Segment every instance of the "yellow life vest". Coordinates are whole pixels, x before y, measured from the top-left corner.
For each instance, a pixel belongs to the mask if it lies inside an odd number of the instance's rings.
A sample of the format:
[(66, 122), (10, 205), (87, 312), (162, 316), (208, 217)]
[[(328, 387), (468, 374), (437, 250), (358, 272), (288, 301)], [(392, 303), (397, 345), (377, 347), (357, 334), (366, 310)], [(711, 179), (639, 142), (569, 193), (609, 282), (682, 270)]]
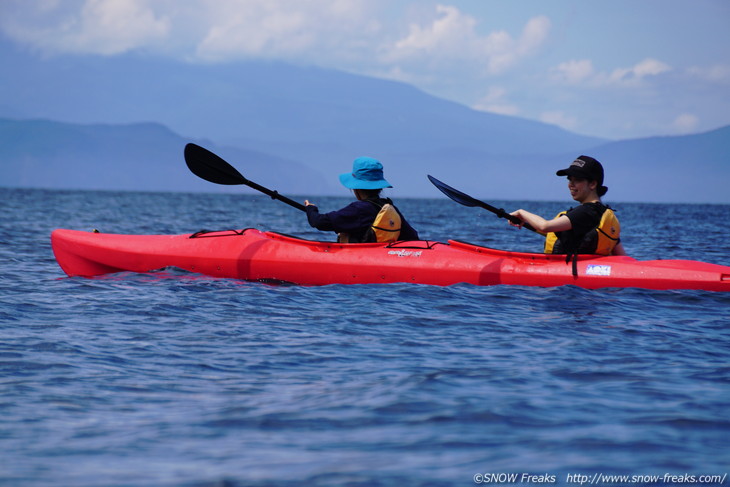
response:
[[(611, 255), (613, 248), (617, 245), (620, 240), (620, 224), (614, 212), (610, 207), (606, 207), (596, 228), (588, 233), (583, 239), (584, 241), (591, 238), (596, 238), (596, 248), (591, 253), (602, 255)], [(552, 254), (556, 243), (558, 239), (557, 234), (553, 232), (548, 232), (546, 236), (544, 249), (544, 253)], [(567, 211), (561, 211), (556, 217), (567, 214)]]
[(380, 242), (394, 242), (398, 240), (401, 229), (401, 218), (396, 209), (391, 203), (385, 203), (380, 209), (371, 227), (371, 231), (375, 234), (375, 241)]
[(620, 241), (620, 224), (614, 212), (611, 208), (607, 208), (603, 214), (600, 222), (596, 230), (598, 233), (597, 245), (595, 253), (602, 255), (611, 255), (614, 248)]
[[(555, 244), (557, 241), (557, 234), (554, 232), (549, 232), (545, 235), (546, 237), (544, 247), (544, 253), (548, 254), (552, 254), (554, 249)], [(558, 213), (555, 217), (556, 218), (567, 213), (567, 209), (566, 211), (562, 211)]]

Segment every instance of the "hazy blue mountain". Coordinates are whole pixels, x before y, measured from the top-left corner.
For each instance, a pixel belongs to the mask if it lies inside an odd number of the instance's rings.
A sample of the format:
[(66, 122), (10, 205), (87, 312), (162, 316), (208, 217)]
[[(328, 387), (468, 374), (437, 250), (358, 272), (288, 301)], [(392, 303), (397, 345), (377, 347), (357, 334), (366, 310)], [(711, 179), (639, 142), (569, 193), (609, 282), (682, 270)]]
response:
[[(0, 45), (0, 63), (14, 68), (0, 71), (0, 115), (10, 118), (45, 119), (81, 124), (98, 123), (126, 124), (144, 122), (162, 123), (176, 133), (193, 138), (205, 138), (218, 143), (266, 153), (297, 161), (330, 176), (336, 185), (336, 174), (348, 170), (352, 160), (361, 154), (384, 158), (387, 171), (397, 177), (427, 171), (428, 167), (414, 167), (423, 154), (448, 154), (454, 151), (476, 154), (506, 155), (556, 153), (593, 146), (604, 141), (571, 133), (554, 126), (518, 118), (480, 112), (424, 93), (409, 85), (330, 70), (279, 63), (252, 61), (224, 64), (189, 64), (135, 54), (111, 57), (75, 56), (40, 58), (7, 45)], [(412, 193), (417, 189), (406, 178), (399, 183), (403, 189)]]
[(581, 153), (597, 156), (606, 166), (609, 199), (624, 201), (664, 201), (729, 202), (725, 187), (730, 180), (728, 127), (705, 134), (612, 142), (573, 134), (557, 127), (523, 119), (480, 112), (426, 94), (409, 85), (317, 68), (258, 61), (202, 65), (159, 59), (136, 53), (116, 57), (76, 56), (41, 58), (0, 41), (0, 60), (7, 69), (0, 70), (0, 116), (7, 117), (0, 135), (0, 185), (177, 190), (197, 189), (213, 191), (223, 189), (191, 177), (181, 158), (185, 142), (207, 140), (201, 144), (224, 157), (251, 179), (287, 194), (348, 194), (339, 184), (337, 174), (350, 170), (353, 158), (364, 154), (382, 159), (388, 180), (394, 185), (391, 196), (441, 196), (425, 177), (429, 173), (477, 197), (500, 199), (568, 199), (565, 183), (554, 174)]
[[(682, 136), (655, 137), (612, 142), (594, 147), (584, 152), (602, 161), (606, 174), (605, 184), (610, 188), (604, 200), (610, 202), (677, 202), (700, 203), (730, 203), (730, 125), (709, 132)], [(555, 170), (568, 166), (578, 153), (566, 153), (562, 155), (545, 155), (539, 162), (524, 160), (514, 160), (514, 167), (527, 168), (528, 173), (523, 182), (510, 185), (515, 192), (520, 188), (520, 193), (533, 194), (545, 199), (570, 201), (565, 178), (555, 177)], [(534, 179), (532, 171), (539, 172), (542, 177)]]
[[(486, 199), (553, 200), (570, 202), (566, 179), (555, 175), (556, 170), (567, 167), (580, 154), (590, 155), (600, 160), (606, 169), (607, 201), (730, 203), (730, 125), (706, 133), (667, 137), (657, 137), (611, 142), (583, 150), (555, 154), (515, 155), (498, 155), (455, 148), (449, 151), (399, 155), (392, 158), (403, 161), (406, 167), (420, 166), (443, 181), (473, 196)], [(420, 194), (438, 195), (437, 191), (424, 182)], [(415, 182), (419, 182), (421, 175), (414, 171)]]
[(331, 70), (280, 63), (252, 61), (223, 64), (189, 64), (139, 55), (126, 55), (111, 57), (87, 56), (67, 56), (43, 59), (17, 51), (10, 46), (0, 46), (0, 60), (6, 66), (14, 66), (0, 74), (4, 88), (0, 94), (0, 117), (11, 111), (13, 118), (40, 118), (81, 123), (132, 123), (144, 121), (160, 122), (179, 134), (208, 138), (218, 142), (265, 146), (277, 150), (304, 151), (315, 148), (326, 153), (344, 147), (349, 154), (377, 150), (441, 149), (455, 146), (483, 150), (493, 153), (552, 153), (574, 148), (595, 145), (599, 139), (576, 135), (551, 125), (517, 118), (480, 112), (426, 94), (407, 84), (354, 75)]
[(217, 146), (209, 141), (195, 141), (181, 137), (160, 124), (148, 123), (126, 125), (74, 124), (41, 120), (18, 120), (0, 119), (0, 186), (87, 189), (99, 189), (193, 191), (249, 190), (246, 186), (232, 188), (203, 181), (189, 171), (184, 161), (183, 152), (186, 142), (197, 142), (235, 165), (246, 177), (275, 189), (283, 188), (303, 194), (311, 190), (322, 192), (327, 187), (321, 174), (296, 162), (257, 152), (234, 148)]
[[(289, 195), (347, 194), (337, 181), (337, 173), (324, 175), (304, 164), (260, 152), (216, 145), (212, 141), (187, 139), (159, 124), (149, 123), (124, 125), (96, 124), (85, 125), (39, 120), (18, 120), (0, 119), (0, 186), (98, 189), (193, 191), (254, 191), (244, 187), (227, 187), (205, 182), (190, 173), (184, 162), (183, 151), (185, 143), (193, 141), (215, 152), (240, 170), (247, 178)], [(707, 133), (677, 137), (659, 137), (615, 142), (595, 147), (587, 152), (603, 162), (607, 173), (608, 201), (685, 202), (728, 202), (730, 126)], [(578, 153), (528, 156), (494, 156), (490, 154), (455, 149), (449, 150), (387, 156), (400, 162), (389, 166), (385, 175), (397, 187), (389, 191), (391, 195), (437, 197), (442, 195), (425, 179), (428, 173), (474, 196), (486, 199), (541, 199), (569, 201), (565, 180), (554, 175), (556, 170), (568, 166)]]
[(730, 203), (730, 125), (709, 132), (683, 136), (642, 138), (609, 143), (592, 149), (592, 154), (604, 163), (611, 179), (616, 182), (613, 186), (607, 181), (611, 191), (624, 201), (699, 202)]

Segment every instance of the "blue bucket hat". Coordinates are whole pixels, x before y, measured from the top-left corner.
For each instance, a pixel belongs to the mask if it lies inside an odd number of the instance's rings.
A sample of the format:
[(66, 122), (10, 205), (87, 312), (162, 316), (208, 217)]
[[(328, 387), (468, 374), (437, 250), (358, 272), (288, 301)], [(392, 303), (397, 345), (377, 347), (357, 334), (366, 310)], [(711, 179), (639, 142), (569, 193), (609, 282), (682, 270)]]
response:
[(384, 178), (382, 164), (376, 159), (369, 157), (359, 157), (354, 160), (352, 173), (345, 173), (340, 175), (339, 178), (342, 184), (349, 189), (379, 189), (393, 187)]

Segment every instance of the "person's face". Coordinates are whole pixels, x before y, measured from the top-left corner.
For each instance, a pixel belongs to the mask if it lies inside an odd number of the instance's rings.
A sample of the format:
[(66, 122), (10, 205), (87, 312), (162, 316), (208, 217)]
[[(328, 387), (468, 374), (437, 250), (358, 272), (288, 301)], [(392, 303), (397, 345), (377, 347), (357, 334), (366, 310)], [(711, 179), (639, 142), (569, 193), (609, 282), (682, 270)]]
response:
[(568, 176), (568, 188), (573, 199), (579, 202), (583, 202), (592, 196), (596, 189), (597, 185), (597, 181), (590, 181), (584, 178), (580, 178), (573, 176)]

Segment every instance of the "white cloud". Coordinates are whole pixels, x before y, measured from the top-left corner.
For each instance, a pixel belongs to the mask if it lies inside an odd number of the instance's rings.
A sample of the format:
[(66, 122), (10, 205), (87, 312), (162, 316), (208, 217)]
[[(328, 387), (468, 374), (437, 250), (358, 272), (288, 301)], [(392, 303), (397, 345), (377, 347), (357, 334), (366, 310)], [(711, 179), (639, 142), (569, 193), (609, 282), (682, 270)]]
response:
[(280, 54), (293, 52), (311, 47), (314, 40), (313, 34), (307, 27), (308, 18), (301, 9), (281, 10), (275, 2), (246, 2), (234, 0), (224, 1), (209, 4), (211, 20), (211, 24), (206, 36), (198, 45), (197, 54), (205, 58), (223, 58), (240, 55)]
[(386, 48), (383, 60), (388, 63), (409, 63), (415, 65), (441, 66), (467, 63), (482, 67), (488, 74), (497, 74), (506, 71), (522, 59), (533, 54), (542, 46), (548, 35), (551, 23), (547, 17), (541, 16), (530, 19), (525, 26), (519, 38), (515, 39), (505, 31), (496, 31), (481, 37), (476, 29), (477, 23), (476, 19), (463, 13), (454, 6), (437, 5), (435, 19), (428, 25), (411, 24), (407, 35)]
[(568, 84), (578, 84), (593, 77), (595, 74), (591, 60), (572, 60), (562, 63), (553, 69), (553, 78), (564, 82)]
[(283, 0), (208, 0), (205, 4), (209, 28), (197, 48), (196, 55), (209, 59), (225, 59), (252, 56), (267, 56), (289, 58), (303, 55), (310, 59), (320, 56), (348, 57), (348, 50), (356, 51), (373, 38), (380, 28), (375, 16), (369, 14), (373, 8), (366, 0), (301, 0), (294, 2)]
[(670, 71), (671, 67), (663, 62), (650, 58), (642, 61), (633, 67), (633, 73), (635, 77), (642, 78), (648, 76), (655, 76)]
[[(538, 51), (547, 39), (552, 24), (547, 17), (539, 16), (528, 19), (519, 35), (514, 36), (502, 29), (481, 35), (476, 18), (451, 5), (438, 5), (426, 14), (432, 17), (424, 22), (411, 22), (406, 34), (398, 32), (396, 21), (385, 25), (386, 0), (201, 0), (181, 2), (170, 0), (0, 0), (0, 29), (13, 39), (50, 53), (72, 52), (112, 55), (139, 48), (175, 55), (182, 58), (221, 61), (251, 57), (260, 57), (293, 60), (363, 72), (400, 72), (406, 77), (426, 78), (437, 75), (445, 68), (479, 77), (504, 73)], [(412, 15), (416, 10), (405, 10)]]
[(60, 1), (46, 0), (38, 3), (13, 0), (3, 0), (8, 2), (4, 6), (1, 24), (4, 32), (12, 38), (31, 45), (41, 50), (49, 52), (78, 52), (111, 55), (147, 45), (165, 38), (170, 32), (170, 19), (163, 15), (157, 15), (146, 0), (87, 0), (73, 9), (68, 9), (68, 4)]
[(583, 85), (591, 87), (602, 87), (614, 85), (623, 86), (631, 86), (639, 84), (642, 80), (668, 72), (672, 70), (670, 66), (658, 60), (648, 58), (628, 68), (616, 68), (611, 73), (598, 72), (594, 69), (592, 61), (587, 59), (566, 61), (551, 69), (552, 80), (571, 85)]
[(561, 111), (549, 111), (541, 114), (539, 119), (543, 122), (550, 124), (556, 125), (563, 128), (567, 130), (572, 130), (578, 127), (578, 120), (574, 117), (568, 115)]
[(508, 102), (507, 97), (508, 92), (505, 88), (496, 86), (490, 88), (487, 94), (478, 101), (472, 108), (476, 110), (488, 112), (505, 115), (509, 115), (513, 116), (517, 115), (521, 112), (518, 107)]
[(544, 17), (537, 17), (530, 20), (525, 27), (521, 37), (517, 40), (512, 39), (510, 35), (503, 31), (494, 32), (481, 42), (480, 55), (487, 59), (488, 73), (493, 74), (503, 73), (516, 64), (523, 58), (528, 56), (540, 46), (547, 36), (550, 24), (548, 19)]
[(705, 81), (717, 83), (730, 83), (730, 65), (718, 64), (708, 67), (690, 67), (687, 71), (690, 75)]
[(156, 0), (45, 0), (30, 2), (23, 0), (0, 0), (0, 29), (13, 39), (51, 53), (69, 52), (111, 55), (138, 48), (169, 53), (178, 48), (177, 57), (193, 58), (198, 57), (208, 60), (229, 60), (244, 57), (268, 57), (290, 59), (304, 58), (315, 63), (320, 59), (342, 59), (372, 47), (381, 27), (375, 14), (378, 2), (362, 0), (201, 0), (194, 1)]
[(693, 114), (685, 113), (676, 117), (672, 124), (672, 126), (677, 133), (690, 133), (695, 132), (699, 124), (699, 118)]
[(653, 59), (646, 59), (629, 68), (619, 68), (613, 71), (604, 81), (608, 84), (616, 84), (620, 83), (627, 84), (634, 84), (645, 78), (652, 76), (656, 76), (671, 70), (671, 67), (660, 61)]
[(425, 27), (415, 24), (411, 24), (408, 36), (396, 42), (394, 46), (394, 56), (410, 56), (419, 52), (424, 53), (452, 52), (472, 43), (474, 38), (474, 28), (477, 22), (474, 18), (462, 14), (456, 7), (437, 5), (436, 12), (442, 16), (434, 20), (431, 25)]

